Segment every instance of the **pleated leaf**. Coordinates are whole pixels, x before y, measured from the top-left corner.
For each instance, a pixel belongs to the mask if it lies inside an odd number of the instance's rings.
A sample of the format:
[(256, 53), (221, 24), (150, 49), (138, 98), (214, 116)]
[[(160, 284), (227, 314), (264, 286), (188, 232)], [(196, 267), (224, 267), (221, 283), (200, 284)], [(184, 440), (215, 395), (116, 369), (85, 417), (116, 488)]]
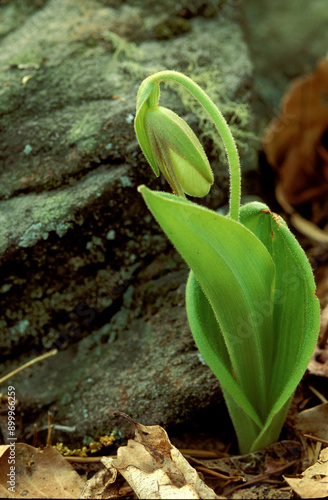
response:
[[(290, 402), (289, 398), (274, 416), (269, 412), (269, 416), (264, 423), (251, 418), (246, 405), (242, 398), (236, 398), (236, 390), (233, 383), (226, 383), (227, 376), (222, 377), (223, 372), (231, 373), (231, 368), (226, 361), (227, 356), (221, 330), (217, 322), (212, 309), (205, 295), (197, 281), (193, 272), (191, 271), (187, 282), (186, 299), (188, 318), (193, 335), (197, 346), (206, 361), (208, 365), (221, 382), (222, 389), (229, 412), (231, 418), (235, 428), (241, 453), (247, 453), (264, 447), (274, 442), (278, 439)], [(258, 397), (255, 393), (254, 398)]]
[[(272, 302), (272, 287), (274, 280), (274, 267), (272, 259), (266, 248), (253, 233), (237, 222), (186, 200), (178, 198), (171, 194), (151, 191), (142, 185), (139, 189), (153, 215), (194, 273), (214, 313), (215, 318), (220, 327), (225, 348), (221, 363), (222, 372), (219, 378), (221, 382), (251, 417), (260, 425), (264, 423), (267, 412), (268, 384), (264, 357), (263, 330), (272, 336), (272, 326), (271, 315), (261, 315), (254, 305), (264, 301), (269, 304)], [(207, 353), (206, 348), (201, 351), (206, 361)], [(213, 336), (212, 342), (216, 342)]]
[(276, 268), (273, 301), (273, 337), (268, 339), (268, 348), (267, 357), (270, 374), (271, 384), (269, 389), (271, 410), (267, 417), (273, 416), (289, 399), (303, 376), (314, 350), (318, 336), (320, 320), (320, 313), (319, 302), (315, 293), (315, 283), (310, 265), (304, 252), (282, 219), (271, 212), (266, 205), (254, 202), (243, 206), (240, 210), (240, 221), (260, 239), (271, 255)]
[(253, 451), (274, 442), (278, 438), (294, 391), (306, 369), (317, 339), (319, 324), (319, 305), (316, 297), (313, 275), (305, 254), (283, 221), (270, 211), (265, 204), (252, 203), (240, 208), (240, 223), (188, 201), (166, 193), (152, 192), (142, 185), (139, 189), (152, 213), (191, 269), (187, 285), (186, 298), (188, 318), (195, 341), (206, 362), (220, 380), (226, 401), (237, 435), (241, 452)]

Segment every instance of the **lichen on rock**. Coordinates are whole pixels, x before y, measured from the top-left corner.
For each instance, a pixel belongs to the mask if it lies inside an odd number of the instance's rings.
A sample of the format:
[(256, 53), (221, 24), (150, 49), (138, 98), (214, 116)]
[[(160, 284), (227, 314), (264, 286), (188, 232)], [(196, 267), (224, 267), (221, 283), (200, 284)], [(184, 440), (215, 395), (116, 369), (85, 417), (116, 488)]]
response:
[[(199, 79), (206, 74), (207, 82), (220, 80), (219, 85), (212, 87), (213, 97), (228, 103), (237, 101), (243, 110), (251, 94), (249, 89), (252, 69), (239, 24), (224, 12), (224, 2), (169, 2), (164, 6), (157, 2), (153, 12), (147, 10), (151, 2), (48, 0), (13, 24), (7, 7), (3, 12), (3, 20), (11, 26), (0, 41), (0, 71), (4, 85), (0, 90), (1, 134), (0, 210), (1, 214), (0, 247), (2, 265), (0, 336), (1, 358), (5, 372), (49, 348), (58, 347), (60, 351), (54, 359), (34, 368), (30, 379), (20, 375), (15, 382), (18, 396), (27, 409), (39, 405), (37, 415), (44, 419), (43, 405), (56, 405), (60, 423), (80, 422), (76, 436), (90, 435), (108, 424), (109, 413), (117, 408), (151, 422), (172, 424), (211, 404), (220, 393), (216, 380), (199, 360), (186, 322), (182, 289), (186, 274), (186, 266), (170, 254), (167, 240), (148, 213), (136, 189), (140, 183), (156, 184), (139, 149), (133, 128), (136, 94), (142, 78), (160, 69), (174, 69), (184, 71)], [(156, 37), (155, 27), (175, 16), (188, 19), (188, 30), (181, 30), (165, 40)], [(169, 99), (176, 112), (188, 117), (192, 127), (198, 132), (198, 118), (186, 111), (177, 91), (165, 89), (162, 98)], [(207, 201), (214, 206), (225, 200), (226, 193), (219, 183)], [(226, 70), (229, 51), (241, 54)], [(220, 162), (212, 155), (215, 171), (219, 172)], [(246, 133), (249, 126), (245, 120), (242, 125)], [(211, 136), (206, 144), (210, 155)]]

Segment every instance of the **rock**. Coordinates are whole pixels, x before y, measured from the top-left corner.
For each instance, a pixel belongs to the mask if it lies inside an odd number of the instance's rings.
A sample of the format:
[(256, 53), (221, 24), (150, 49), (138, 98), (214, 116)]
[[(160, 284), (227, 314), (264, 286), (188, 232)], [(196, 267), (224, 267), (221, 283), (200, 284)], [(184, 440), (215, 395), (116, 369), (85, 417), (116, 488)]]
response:
[[(119, 436), (130, 436), (133, 430), (126, 422), (113, 417), (113, 412), (119, 410), (124, 411), (134, 418), (150, 424), (158, 423), (167, 427), (189, 420), (207, 407), (217, 408), (222, 399), (217, 379), (202, 361), (191, 336), (184, 308), (184, 284), (177, 285), (186, 279), (186, 270), (165, 277), (168, 291), (165, 297), (165, 306), (160, 308), (152, 315), (139, 317), (123, 306), (110, 322), (73, 345), (68, 342), (73, 332), (62, 333), (61, 342), (70, 344), (64, 351), (29, 370), (28, 377), (22, 374), (15, 379), (16, 391), (22, 403), (21, 408), (25, 415), (25, 432), (32, 432), (33, 423), (37, 420), (40, 427), (45, 424), (47, 416), (45, 410), (39, 415), (39, 407), (52, 409), (56, 413), (55, 424), (75, 426), (74, 440), (87, 445), (98, 435), (119, 431)], [(73, 440), (71, 436), (54, 433), (54, 442), (63, 438), (65, 443)], [(95, 309), (85, 308), (84, 313), (92, 313)]]
[[(14, 379), (17, 395), (30, 420), (46, 417), (45, 408), (57, 409), (56, 422), (77, 426), (77, 439), (112, 425), (109, 418), (111, 410), (125, 411), (146, 424), (170, 424), (181, 421), (220, 398), (217, 380), (200, 360), (189, 330), (184, 311), (183, 288), (187, 274), (186, 267), (174, 253), (165, 255), (171, 248), (146, 208), (136, 189), (139, 184), (166, 189), (164, 182), (154, 178), (139, 149), (133, 129), (136, 93), (143, 77), (163, 68), (182, 70), (196, 79), (234, 122), (239, 123), (239, 141), (246, 169), (255, 168), (253, 150), (247, 146), (251, 116), (247, 111), (252, 73), (252, 67), (239, 25), (222, 2), (187, 2), (159, 4), (151, 11), (152, 2), (47, 0), (23, 12), (14, 23), (11, 16), (21, 3), (17, 0), (3, 9), (3, 22), (9, 26), (2, 34), (0, 60), (3, 85), (0, 90), (1, 169), (0, 176), (1, 331), (0, 342), (4, 373), (52, 347), (61, 348), (59, 353)], [(206, 126), (204, 143), (217, 174), (222, 175), (206, 202), (215, 208), (227, 199), (227, 170), (218, 159), (218, 146), (213, 129)], [(201, 111), (173, 85), (173, 90), (163, 89), (162, 99), (189, 122), (196, 132), (204, 118)], [(160, 22), (175, 27), (170, 37), (159, 35)], [(180, 19), (180, 24), (170, 22), (172, 17)]]

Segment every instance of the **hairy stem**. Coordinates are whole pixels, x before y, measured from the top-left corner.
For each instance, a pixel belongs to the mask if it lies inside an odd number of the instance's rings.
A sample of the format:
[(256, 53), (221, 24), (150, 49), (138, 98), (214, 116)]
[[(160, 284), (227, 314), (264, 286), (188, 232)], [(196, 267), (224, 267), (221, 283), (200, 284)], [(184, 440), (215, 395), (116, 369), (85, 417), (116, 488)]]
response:
[(207, 112), (210, 116), (216, 127), (223, 141), (225, 148), (228, 160), (230, 172), (230, 207), (229, 214), (230, 218), (238, 221), (239, 217), (239, 213), (241, 190), (241, 178), (239, 157), (236, 145), (228, 124), (220, 111), (207, 94), (194, 82), (188, 77), (181, 73), (168, 70), (156, 73), (148, 78), (158, 86), (161, 81), (165, 81), (169, 80), (174, 81), (180, 84), (194, 96)]

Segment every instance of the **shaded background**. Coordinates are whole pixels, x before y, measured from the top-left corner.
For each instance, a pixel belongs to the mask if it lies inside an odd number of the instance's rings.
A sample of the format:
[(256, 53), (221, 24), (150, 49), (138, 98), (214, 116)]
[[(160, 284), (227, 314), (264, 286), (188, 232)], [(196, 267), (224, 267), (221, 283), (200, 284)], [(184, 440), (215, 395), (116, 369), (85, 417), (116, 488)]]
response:
[[(162, 179), (155, 179), (137, 144), (133, 128), (136, 93), (143, 78), (164, 68), (182, 71), (197, 81), (218, 105), (230, 123), (240, 151), (243, 174), (243, 195), (274, 201), (274, 174), (263, 158), (261, 136), (271, 119), (279, 114), (280, 101), (290, 81), (314, 69), (317, 61), (328, 53), (327, 8), (325, 0), (307, 2), (242, 0), (161, 2), (145, 1), (1, 0), (0, 5), (0, 244), (1, 264), (0, 353), (3, 374), (56, 346), (60, 353), (8, 381), (15, 386), (22, 418), (21, 437), (26, 438), (36, 420), (40, 427), (46, 424), (48, 409), (55, 413), (55, 422), (76, 428), (71, 434), (57, 432), (54, 438), (87, 444), (99, 434), (114, 431), (121, 436), (130, 432), (125, 423), (112, 419), (111, 411), (122, 410), (145, 424), (159, 424), (168, 427), (192, 420), (214, 422), (222, 399), (218, 381), (205, 366), (194, 345), (184, 312), (184, 289), (188, 270), (147, 211), (136, 189), (142, 182), (153, 188), (168, 189)], [(185, 118), (202, 140), (215, 172), (215, 185), (203, 203), (217, 210), (228, 202), (228, 171), (222, 145), (212, 126), (191, 98), (174, 85), (163, 88), (161, 102)], [(6, 394), (7, 384), (0, 388)]]

